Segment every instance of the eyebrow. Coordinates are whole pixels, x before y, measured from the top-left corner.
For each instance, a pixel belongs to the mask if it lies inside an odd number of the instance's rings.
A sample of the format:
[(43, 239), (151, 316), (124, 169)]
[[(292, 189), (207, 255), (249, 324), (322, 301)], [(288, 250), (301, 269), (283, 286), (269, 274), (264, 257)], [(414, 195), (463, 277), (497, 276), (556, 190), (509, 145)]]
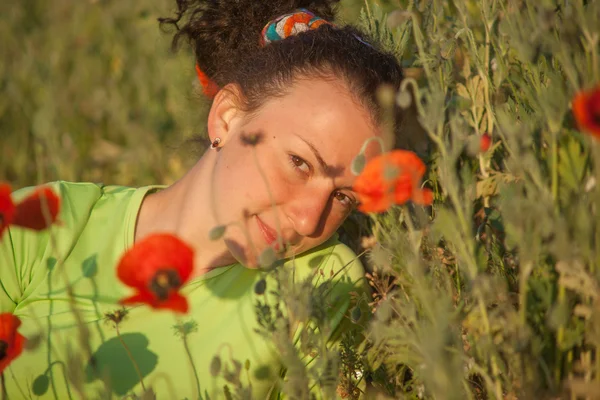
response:
[[(294, 135), (301, 139), (304, 142), (309, 146), (323, 171), (327, 172), (332, 170), (335, 168), (333, 167), (328, 165), (320, 154), (316, 146), (314, 146), (311, 142), (297, 134), (294, 133)], [(342, 189), (353, 190), (353, 186), (344, 186), (337, 189)]]
[(296, 136), (306, 143), (309, 146), (321, 167), (323, 171), (327, 172), (332, 169), (324, 160), (320, 154), (317, 148), (309, 141), (299, 135), (295, 134), (294, 135)]

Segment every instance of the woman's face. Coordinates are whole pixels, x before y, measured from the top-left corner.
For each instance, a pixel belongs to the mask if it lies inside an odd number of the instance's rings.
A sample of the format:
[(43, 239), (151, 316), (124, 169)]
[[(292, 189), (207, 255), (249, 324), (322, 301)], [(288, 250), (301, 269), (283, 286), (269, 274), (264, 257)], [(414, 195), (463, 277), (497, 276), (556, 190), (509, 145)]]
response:
[[(356, 205), (357, 195), (351, 190), (355, 178), (350, 169), (351, 163), (367, 139), (380, 134), (364, 106), (359, 105), (339, 81), (298, 80), (285, 96), (269, 100), (250, 117), (232, 106), (226, 95), (217, 96), (209, 117), (209, 133), (213, 141), (218, 136), (222, 142), (215, 158), (212, 193), (213, 210), (216, 220), (223, 224), (229, 224), (224, 238), (228, 250), (236, 260), (249, 267), (257, 267), (257, 257), (270, 246), (282, 257), (289, 257), (317, 246), (331, 237)], [(367, 158), (379, 152), (378, 145), (374, 142), (368, 146)], [(252, 145), (253, 138), (258, 138), (256, 145)]]

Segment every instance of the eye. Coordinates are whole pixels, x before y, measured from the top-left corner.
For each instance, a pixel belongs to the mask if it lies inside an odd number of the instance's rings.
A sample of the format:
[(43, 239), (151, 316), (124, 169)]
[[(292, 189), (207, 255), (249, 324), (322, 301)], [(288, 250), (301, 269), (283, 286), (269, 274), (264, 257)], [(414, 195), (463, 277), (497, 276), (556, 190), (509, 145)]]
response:
[(356, 204), (356, 202), (349, 196), (337, 190), (334, 194), (334, 198), (338, 201), (345, 207), (349, 208), (353, 208)]
[(310, 171), (310, 167), (306, 161), (299, 157), (294, 155), (290, 155), (290, 161), (294, 167), (296, 169), (305, 174), (308, 174)]

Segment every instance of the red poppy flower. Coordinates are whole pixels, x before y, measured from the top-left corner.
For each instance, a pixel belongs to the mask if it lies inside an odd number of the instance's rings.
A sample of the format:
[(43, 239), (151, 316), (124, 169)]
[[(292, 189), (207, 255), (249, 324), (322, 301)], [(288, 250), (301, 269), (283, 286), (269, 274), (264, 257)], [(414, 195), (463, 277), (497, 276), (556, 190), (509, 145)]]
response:
[(136, 289), (137, 293), (120, 301), (121, 304), (127, 304), (144, 303), (158, 309), (170, 309), (174, 311), (185, 313), (188, 309), (188, 302), (178, 291), (183, 284), (188, 280), (193, 270), (194, 251), (187, 244), (172, 234), (155, 234), (149, 236), (137, 243), (123, 255), (117, 268), (118, 278), (125, 284)]
[(36, 230), (43, 230), (56, 221), (60, 208), (60, 198), (48, 187), (41, 187), (36, 189), (27, 197), (17, 204), (14, 203), (11, 197), (11, 186), (3, 182), (0, 186), (0, 239), (2, 236), (3, 232), (9, 225), (13, 225)]
[(19, 226), (36, 230), (41, 230), (45, 229), (56, 221), (60, 208), (60, 200), (53, 190), (48, 187), (40, 187), (16, 205), (16, 210), (12, 224)]
[(428, 205), (432, 203), (433, 197), (430, 189), (420, 189), (420, 182), (426, 170), (425, 164), (415, 153), (403, 150), (396, 150), (380, 155), (368, 162), (361, 174), (357, 178), (352, 189), (358, 194), (360, 202), (359, 210), (363, 212), (383, 212), (394, 204), (403, 204), (410, 200), (418, 204)]
[(481, 136), (480, 141), (480, 151), (483, 153), (487, 152), (489, 149), (491, 145), (492, 139), (491, 141), (491, 136), (487, 133), (485, 133)]
[(196, 63), (195, 69), (196, 69), (197, 76), (202, 87), (203, 92), (206, 96), (210, 98), (214, 98), (220, 89), (218, 85), (205, 74)]
[(25, 337), (18, 333), (17, 330), (21, 323), (19, 318), (10, 313), (2, 313), (0, 316), (0, 374), (3, 373), (4, 369), (16, 358), (21, 354), (26, 341)]
[(587, 132), (600, 139), (600, 84), (590, 91), (582, 91), (576, 94), (573, 100), (572, 105), (573, 113), (580, 129)]
[(4, 231), (12, 222), (14, 218), (15, 210), (15, 206), (12, 200), (11, 195), (11, 190), (10, 185), (4, 183), (0, 183), (0, 239)]

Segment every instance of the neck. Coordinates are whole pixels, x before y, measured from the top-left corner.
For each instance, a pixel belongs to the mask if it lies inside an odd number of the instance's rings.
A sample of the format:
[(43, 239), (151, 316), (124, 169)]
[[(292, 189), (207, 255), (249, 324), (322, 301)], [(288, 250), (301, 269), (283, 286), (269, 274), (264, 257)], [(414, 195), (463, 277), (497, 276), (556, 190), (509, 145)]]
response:
[(195, 257), (195, 268), (192, 278), (200, 276), (213, 269), (237, 262), (226, 248), (223, 240), (211, 241), (209, 237), (209, 230), (224, 222), (218, 219), (211, 194), (214, 183), (212, 177), (212, 170), (216, 160), (216, 153), (209, 150), (186, 175), (166, 189), (146, 196), (142, 204), (136, 225), (135, 238), (135, 243), (153, 233), (170, 233), (175, 234), (194, 249)]

